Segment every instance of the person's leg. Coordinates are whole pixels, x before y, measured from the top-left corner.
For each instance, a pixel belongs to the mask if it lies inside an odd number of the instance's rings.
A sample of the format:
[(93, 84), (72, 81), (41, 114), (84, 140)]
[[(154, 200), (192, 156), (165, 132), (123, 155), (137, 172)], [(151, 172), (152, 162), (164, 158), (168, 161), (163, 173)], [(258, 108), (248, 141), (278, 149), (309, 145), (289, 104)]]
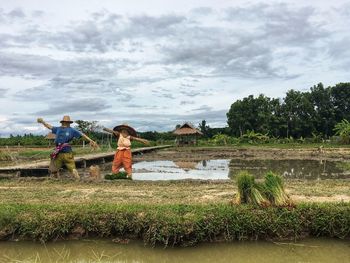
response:
[(53, 178), (60, 178), (59, 171), (60, 169), (63, 165), (63, 156), (60, 154), (58, 154), (54, 160), (53, 158), (50, 162), (50, 168), (49, 166), (50, 173), (50, 177)]
[(79, 180), (80, 178), (78, 171), (77, 171), (74, 159), (74, 157), (73, 153), (69, 152), (71, 153), (64, 153), (64, 163), (68, 170), (71, 174), (76, 180)]
[(131, 178), (132, 178), (132, 154), (130, 150), (125, 150), (123, 156), (123, 166), (126, 172), (128, 177)]
[(122, 165), (122, 157), (123, 151), (119, 151), (117, 150), (115, 154), (114, 159), (112, 163), (112, 173), (115, 174), (119, 173), (119, 171)]

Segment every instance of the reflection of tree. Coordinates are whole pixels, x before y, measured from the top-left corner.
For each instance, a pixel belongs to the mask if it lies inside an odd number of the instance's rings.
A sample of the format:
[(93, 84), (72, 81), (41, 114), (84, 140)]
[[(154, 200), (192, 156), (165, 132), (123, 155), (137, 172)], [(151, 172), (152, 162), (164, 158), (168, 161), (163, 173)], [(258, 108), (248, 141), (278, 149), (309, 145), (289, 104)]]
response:
[(339, 178), (346, 178), (344, 171), (350, 170), (350, 163), (325, 161), (311, 160), (258, 160), (236, 159), (231, 159), (229, 166), (229, 176), (234, 177), (239, 171), (246, 170), (253, 174), (257, 178), (262, 178), (266, 172), (271, 171), (284, 176), (288, 178), (303, 179), (325, 179), (330, 178), (334, 179)]
[(205, 167), (207, 166), (207, 161), (205, 160), (202, 161), (202, 166)]

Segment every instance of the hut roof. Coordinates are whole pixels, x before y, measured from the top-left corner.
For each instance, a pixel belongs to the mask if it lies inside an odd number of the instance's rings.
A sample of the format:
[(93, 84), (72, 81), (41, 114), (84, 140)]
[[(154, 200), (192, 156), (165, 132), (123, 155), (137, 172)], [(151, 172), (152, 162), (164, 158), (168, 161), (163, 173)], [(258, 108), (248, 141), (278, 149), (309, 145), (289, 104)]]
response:
[(174, 131), (174, 134), (179, 135), (196, 135), (194, 134), (202, 135), (202, 132), (201, 132), (197, 129), (191, 124), (186, 122), (180, 127)]
[(55, 140), (56, 139), (56, 135), (52, 133), (48, 133), (46, 137), (44, 138), (50, 140)]

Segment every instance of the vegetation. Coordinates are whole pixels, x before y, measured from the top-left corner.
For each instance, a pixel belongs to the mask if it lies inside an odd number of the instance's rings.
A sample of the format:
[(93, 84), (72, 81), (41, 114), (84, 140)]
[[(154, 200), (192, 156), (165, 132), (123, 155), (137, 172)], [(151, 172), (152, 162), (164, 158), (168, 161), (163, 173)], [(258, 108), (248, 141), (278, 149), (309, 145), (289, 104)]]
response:
[(97, 236), (103, 237), (138, 238), (152, 246), (159, 244), (164, 246), (193, 245), (199, 242), (268, 239), (297, 239), (306, 235), (344, 238), (348, 238), (350, 234), (350, 204), (346, 203), (336, 204), (302, 204), (294, 208), (258, 208), (247, 205), (233, 206), (227, 204), (217, 205), (151, 205), (147, 206), (134, 204), (121, 205), (117, 204), (61, 205), (41, 205), (5, 204), (0, 205), (0, 239), (25, 239), (38, 240), (42, 242), (64, 238)]
[(340, 83), (332, 87), (325, 88), (322, 83), (311, 88), (309, 92), (303, 92), (292, 90), (288, 91), (284, 99), (270, 98), (263, 95), (256, 97), (252, 95), (237, 101), (232, 104), (227, 116), (230, 136), (237, 136), (241, 137), (249, 131), (253, 131), (263, 134), (267, 134), (271, 137), (280, 138), (311, 138), (315, 137), (328, 138), (334, 135), (333, 129), (337, 123), (343, 120), (350, 120), (350, 83)]
[(255, 180), (254, 176), (250, 174), (246, 171), (242, 171), (237, 175), (236, 179), (237, 183), (238, 191), (236, 198), (236, 203), (239, 204), (243, 203), (248, 204), (259, 205), (259, 206), (263, 205), (267, 205), (267, 200), (262, 196), (260, 187), (259, 186), (255, 181)]
[(128, 177), (126, 172), (120, 172), (116, 174), (106, 174), (105, 177), (106, 180), (111, 180), (126, 179), (132, 179)]
[(263, 186), (263, 188), (264, 194), (271, 204), (278, 206), (285, 206), (290, 204), (290, 201), (288, 196), (285, 192), (283, 184), (283, 180), (282, 177), (275, 174), (271, 172), (268, 172), (265, 176), (265, 180)]
[(341, 138), (341, 142), (345, 144), (349, 144), (350, 142), (350, 122), (347, 120), (345, 119), (340, 122), (341, 123), (336, 124), (334, 130), (336, 135), (339, 135)]
[(246, 171), (242, 171), (238, 173), (236, 179), (238, 192), (235, 203), (240, 204), (242, 203), (247, 204), (251, 204), (261, 206), (266, 206), (270, 204), (277, 206), (286, 206), (291, 204), (289, 198), (284, 189), (282, 177), (270, 172), (267, 173), (264, 178), (265, 179), (263, 183), (259, 183), (255, 182), (255, 177)]

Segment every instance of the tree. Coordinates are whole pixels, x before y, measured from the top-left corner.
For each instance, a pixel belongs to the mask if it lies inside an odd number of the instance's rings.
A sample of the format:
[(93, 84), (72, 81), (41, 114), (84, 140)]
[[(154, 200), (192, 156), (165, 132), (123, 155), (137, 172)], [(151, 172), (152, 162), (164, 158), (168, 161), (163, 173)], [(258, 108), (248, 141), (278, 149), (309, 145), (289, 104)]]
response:
[(78, 125), (77, 129), (82, 132), (88, 135), (92, 136), (97, 134), (101, 128), (102, 127), (98, 125), (98, 121), (91, 121), (77, 120), (76, 122)]
[(325, 137), (330, 137), (333, 133), (333, 128), (336, 123), (335, 117), (334, 106), (332, 102), (331, 93), (332, 89), (330, 87), (324, 88), (323, 84), (319, 83), (317, 86), (313, 86), (310, 90), (310, 101), (314, 108), (313, 124), (315, 129), (317, 133), (321, 134)]
[(211, 134), (209, 125), (206, 125), (206, 120), (202, 120), (201, 124), (200, 122), (199, 124), (199, 128), (201, 132), (202, 132), (204, 137), (209, 138), (207, 137), (211, 137)]
[(278, 99), (271, 99), (261, 94), (256, 98), (252, 95), (237, 101), (232, 104), (230, 109), (228, 113), (227, 112), (228, 124), (232, 135), (241, 136), (249, 130), (259, 132), (264, 134), (270, 132), (271, 121), (273, 121), (273, 115), (276, 110), (275, 107), (278, 103)]
[(286, 138), (291, 136), (295, 138), (304, 137), (310, 137), (315, 130), (313, 124), (314, 108), (309, 98), (310, 95), (311, 94), (293, 90), (289, 90), (286, 95), (286, 96), (282, 105), (282, 109), (287, 129), (286, 132)]
[(334, 118), (337, 123), (343, 120), (344, 119), (350, 119), (350, 83), (340, 83), (331, 88), (331, 98), (334, 109), (334, 114), (335, 114)]

